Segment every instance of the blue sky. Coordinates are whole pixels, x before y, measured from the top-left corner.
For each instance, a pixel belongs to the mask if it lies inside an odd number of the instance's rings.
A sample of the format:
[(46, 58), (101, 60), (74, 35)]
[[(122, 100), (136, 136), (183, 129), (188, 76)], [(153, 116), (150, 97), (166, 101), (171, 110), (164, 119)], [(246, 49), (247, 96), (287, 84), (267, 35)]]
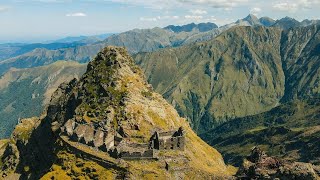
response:
[(0, 42), (11, 42), (40, 41), (68, 36), (91, 35), (114, 32), (121, 32), (136, 28), (141, 28), (162, 27), (171, 24), (184, 24), (192, 22), (213, 22), (219, 25), (223, 25), (244, 17), (251, 13), (259, 17), (266, 16), (276, 19), (288, 16), (301, 20), (306, 19), (320, 19), (320, 14), (316, 12), (320, 7), (320, 0), (220, 0), (0, 0)]

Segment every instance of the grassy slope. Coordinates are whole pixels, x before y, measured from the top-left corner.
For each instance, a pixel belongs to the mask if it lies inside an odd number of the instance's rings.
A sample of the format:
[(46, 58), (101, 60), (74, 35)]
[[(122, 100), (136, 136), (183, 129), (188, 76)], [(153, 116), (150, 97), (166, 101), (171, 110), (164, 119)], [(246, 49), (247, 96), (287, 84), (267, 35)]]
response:
[(243, 157), (249, 154), (251, 148), (257, 145), (261, 147), (269, 154), (279, 156), (296, 161), (311, 162), (316, 164), (320, 164), (320, 148), (318, 140), (320, 137), (320, 99), (316, 98), (302, 101), (295, 101), (290, 103), (286, 103), (267, 112), (258, 115), (241, 118), (236, 119), (226, 123), (211, 131), (201, 135), (204, 140), (224, 154), (225, 161), (231, 163), (238, 165), (242, 162)]

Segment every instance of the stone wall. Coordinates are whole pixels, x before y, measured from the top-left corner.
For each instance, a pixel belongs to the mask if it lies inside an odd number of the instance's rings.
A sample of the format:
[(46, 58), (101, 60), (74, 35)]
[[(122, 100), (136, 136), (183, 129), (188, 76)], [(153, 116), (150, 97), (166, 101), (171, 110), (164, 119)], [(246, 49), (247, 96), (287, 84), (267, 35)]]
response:
[(185, 135), (182, 128), (180, 127), (177, 131), (159, 132), (161, 133), (155, 132), (154, 134), (150, 139), (150, 147), (154, 149), (165, 150), (182, 150), (182, 152), (185, 148)]
[(79, 142), (90, 146), (95, 147), (106, 152), (111, 149), (122, 141), (122, 137), (116, 136), (112, 133), (105, 131), (101, 129), (96, 129), (92, 126), (88, 124), (82, 124), (76, 123), (72, 118), (70, 121), (69, 119), (61, 129), (63, 134), (68, 136), (72, 141)]
[(154, 149), (150, 149), (148, 150), (147, 150), (143, 152), (121, 152), (119, 156), (120, 158), (125, 159), (129, 159), (127, 160), (132, 159), (154, 159), (156, 158), (155, 154), (155, 150)]
[(185, 147), (185, 138), (184, 136), (181, 136), (177, 137), (172, 137), (168, 139), (167, 138), (165, 139), (161, 139), (160, 137), (159, 142), (159, 150), (181, 150), (183, 151)]

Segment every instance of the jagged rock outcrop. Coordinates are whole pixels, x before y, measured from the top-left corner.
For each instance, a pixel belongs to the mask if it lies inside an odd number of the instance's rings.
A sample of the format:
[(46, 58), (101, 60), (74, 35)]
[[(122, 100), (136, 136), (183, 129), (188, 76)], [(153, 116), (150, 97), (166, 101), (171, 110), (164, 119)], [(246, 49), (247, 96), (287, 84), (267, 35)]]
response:
[(254, 147), (252, 150), (250, 155), (244, 160), (243, 164), (239, 169), (236, 176), (240, 179), (277, 179), (275, 178), (282, 179), (290, 179), (309, 180), (313, 179), (316, 180), (320, 179), (320, 178), (314, 169), (313, 165), (308, 163), (292, 162), (285, 161), (281, 159), (267, 156), (264, 151), (257, 147)]
[(2, 178), (7, 177), (7, 176), (15, 171), (18, 165), (19, 161), (19, 152), (17, 147), (14, 143), (8, 142), (8, 146), (7, 144), (4, 151), (0, 156), (1, 157), (0, 161), (1, 163), (0, 168), (0, 178)]

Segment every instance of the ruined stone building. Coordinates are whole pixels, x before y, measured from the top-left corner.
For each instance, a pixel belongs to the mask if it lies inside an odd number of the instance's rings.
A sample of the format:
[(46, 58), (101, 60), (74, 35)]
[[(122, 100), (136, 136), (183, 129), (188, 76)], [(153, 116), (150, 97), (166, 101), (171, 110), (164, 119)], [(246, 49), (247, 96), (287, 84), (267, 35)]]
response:
[(92, 126), (88, 124), (80, 124), (71, 119), (66, 122), (62, 129), (63, 134), (68, 136), (70, 140), (94, 147), (106, 152), (110, 150), (119, 144), (122, 140), (122, 136), (117, 133), (113, 131), (107, 131), (100, 129), (96, 129)]
[(150, 141), (150, 145), (153, 149), (164, 150), (182, 150), (182, 152), (185, 148), (185, 135), (183, 130), (181, 126), (178, 130), (179, 131), (160, 132), (155, 132), (153, 136), (151, 137)]
[(67, 121), (61, 130), (62, 134), (68, 136), (70, 140), (84, 144), (88, 146), (94, 147), (100, 150), (108, 153), (111, 157), (131, 160), (132, 159), (156, 159), (156, 152), (160, 150), (179, 150), (183, 151), (185, 148), (185, 135), (181, 126), (177, 131), (161, 132), (155, 132), (151, 137), (149, 143), (132, 143), (128, 141), (124, 138), (118, 133), (112, 130), (108, 131), (104, 130), (100, 128), (96, 128), (92, 125), (88, 124), (81, 124), (76, 122), (72, 119)]

